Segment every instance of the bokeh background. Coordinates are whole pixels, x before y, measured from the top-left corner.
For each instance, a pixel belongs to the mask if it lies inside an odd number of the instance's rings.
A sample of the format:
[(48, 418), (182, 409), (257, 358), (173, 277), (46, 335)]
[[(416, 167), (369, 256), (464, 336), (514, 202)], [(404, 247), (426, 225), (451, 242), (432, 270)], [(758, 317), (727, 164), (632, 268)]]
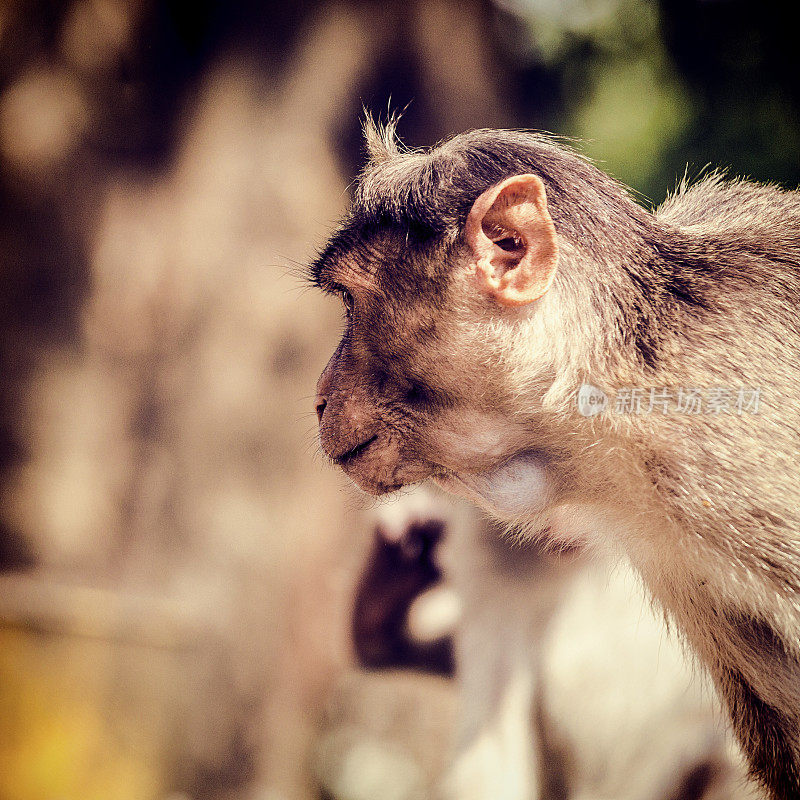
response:
[[(349, 186), (363, 159), (359, 127), (362, 104), (378, 115), (405, 108), (399, 132), (408, 145), (426, 145), (472, 126), (525, 126), (576, 138), (579, 148), (635, 190), (644, 205), (657, 204), (685, 173), (698, 176), (709, 164), (794, 188), (800, 180), (800, 56), (789, 4), (738, 0), (425, 0), (351, 1), (0, 0), (0, 800), (123, 800), (320, 797), (310, 765), (332, 683), (353, 664), (349, 614), (371, 536), (362, 500), (316, 454), (312, 390), (342, 324), (338, 305), (307, 291), (297, 275), (347, 206)], [(444, 706), (425, 723), (435, 727), (449, 712)]]

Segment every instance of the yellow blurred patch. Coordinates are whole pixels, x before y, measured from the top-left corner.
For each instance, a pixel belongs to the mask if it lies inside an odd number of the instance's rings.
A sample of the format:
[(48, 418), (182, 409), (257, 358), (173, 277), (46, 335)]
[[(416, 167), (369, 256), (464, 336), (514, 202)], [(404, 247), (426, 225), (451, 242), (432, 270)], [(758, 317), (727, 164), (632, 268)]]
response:
[(164, 794), (163, 770), (158, 746), (165, 744), (158, 730), (147, 730), (134, 710), (124, 706), (131, 703), (131, 694), (120, 706), (114, 687), (114, 646), (103, 642), (37, 634), (11, 629), (0, 629), (0, 800), (148, 800)]

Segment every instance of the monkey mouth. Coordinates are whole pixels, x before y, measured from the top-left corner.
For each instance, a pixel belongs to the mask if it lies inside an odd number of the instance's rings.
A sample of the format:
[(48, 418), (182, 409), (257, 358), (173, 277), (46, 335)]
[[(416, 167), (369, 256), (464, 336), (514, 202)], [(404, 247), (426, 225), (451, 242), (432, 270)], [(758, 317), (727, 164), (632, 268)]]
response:
[(390, 494), (412, 485), (421, 483), (432, 476), (433, 468), (429, 463), (401, 461), (392, 459), (384, 461), (381, 457), (379, 446), (370, 446), (377, 437), (373, 437), (334, 460), (360, 489), (369, 495), (378, 496)]
[(373, 443), (377, 438), (377, 433), (369, 438), (347, 451), (331, 459), (338, 465), (343, 467), (353, 461)]

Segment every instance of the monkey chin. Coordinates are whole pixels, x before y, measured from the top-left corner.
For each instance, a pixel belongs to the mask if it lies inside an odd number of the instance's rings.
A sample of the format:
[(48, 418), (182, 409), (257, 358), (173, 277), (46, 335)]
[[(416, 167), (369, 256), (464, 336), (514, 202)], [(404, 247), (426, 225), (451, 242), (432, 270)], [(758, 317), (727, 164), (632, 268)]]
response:
[(374, 496), (381, 496), (393, 493), (407, 486), (419, 483), (430, 477), (433, 470), (431, 465), (419, 463), (397, 463), (393, 461), (384, 461), (378, 458), (368, 458), (361, 456), (340, 466), (351, 481), (364, 493)]
[(551, 493), (544, 462), (538, 455), (530, 453), (520, 453), (492, 468), (480, 472), (470, 473), (449, 472), (435, 476), (434, 481), (445, 491), (471, 501), (495, 517), (504, 521), (518, 523), (528, 521), (541, 515), (548, 507)]

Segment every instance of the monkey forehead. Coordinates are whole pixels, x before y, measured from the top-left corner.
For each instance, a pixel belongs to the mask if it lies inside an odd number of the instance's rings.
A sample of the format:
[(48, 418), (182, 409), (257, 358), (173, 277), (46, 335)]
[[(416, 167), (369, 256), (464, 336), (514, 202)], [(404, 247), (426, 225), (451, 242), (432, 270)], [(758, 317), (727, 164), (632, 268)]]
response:
[(417, 297), (425, 297), (428, 303), (435, 302), (445, 288), (448, 262), (452, 247), (429, 232), (365, 222), (354, 216), (331, 237), (326, 247), (311, 267), (311, 280), (323, 289), (330, 289), (338, 286), (379, 296), (382, 301), (398, 300), (407, 301)]

